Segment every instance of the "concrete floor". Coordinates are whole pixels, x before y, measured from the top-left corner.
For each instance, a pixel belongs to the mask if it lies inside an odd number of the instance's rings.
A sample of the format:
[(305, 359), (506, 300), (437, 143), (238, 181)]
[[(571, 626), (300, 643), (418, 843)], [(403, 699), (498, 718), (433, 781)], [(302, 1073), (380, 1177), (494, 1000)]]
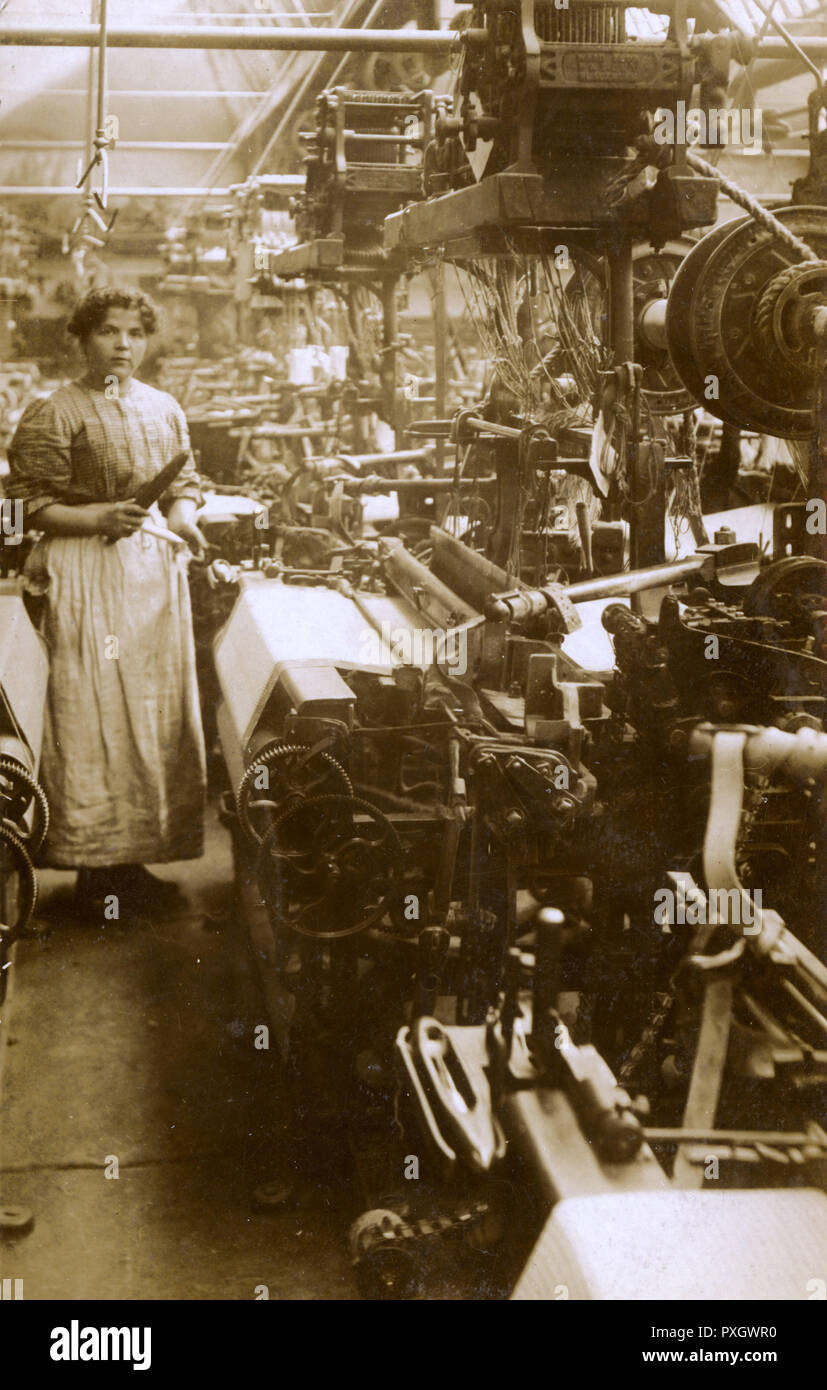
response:
[[(23, 1281), (24, 1299), (255, 1299), (266, 1285), (272, 1300), (337, 1300), (357, 1297), (345, 1243), (351, 1211), (344, 1155), (342, 1183), (305, 1190), (301, 1205), (256, 1213), (250, 1196), (258, 1183), (292, 1179), (291, 1123), (274, 1053), (254, 1048), (254, 1027), (267, 1021), (240, 933), (228, 921), (231, 873), (229, 838), (212, 818), (203, 860), (161, 869), (185, 888), (190, 904), (180, 915), (155, 922), (75, 925), (66, 909), (74, 875), (42, 871), (37, 940), (18, 945), (7, 1002), (0, 1012), (0, 1202), (28, 1206), (36, 1219), (30, 1232), (0, 1240), (0, 1276)], [(118, 1179), (104, 1176), (110, 1155), (118, 1159)]]

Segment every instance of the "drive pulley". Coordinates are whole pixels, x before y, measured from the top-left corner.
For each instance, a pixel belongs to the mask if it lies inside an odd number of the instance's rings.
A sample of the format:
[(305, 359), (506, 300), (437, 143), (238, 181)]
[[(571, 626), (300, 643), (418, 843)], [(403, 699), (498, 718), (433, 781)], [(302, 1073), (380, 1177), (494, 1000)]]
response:
[[(774, 210), (765, 223), (748, 216), (723, 224), (702, 238), (686, 257), (674, 277), (665, 307), (666, 336), (672, 365), (687, 389), (710, 413), (729, 425), (787, 439), (802, 439), (812, 436), (820, 344), (827, 342), (827, 207), (790, 206)], [(793, 236), (784, 239), (772, 228), (773, 219)]]

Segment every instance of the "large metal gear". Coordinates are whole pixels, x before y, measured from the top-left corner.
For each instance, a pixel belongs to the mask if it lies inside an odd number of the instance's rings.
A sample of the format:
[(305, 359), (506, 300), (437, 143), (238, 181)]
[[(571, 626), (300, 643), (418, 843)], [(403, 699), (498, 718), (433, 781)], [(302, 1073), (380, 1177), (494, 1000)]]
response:
[(9, 756), (1, 756), (0, 761), (0, 823), (9, 829), (27, 845), (28, 851), (33, 857), (38, 853), (45, 839), (49, 824), (49, 808), (45, 794), (40, 786), (19, 761)]
[(814, 557), (804, 556), (787, 556), (773, 562), (762, 570), (745, 594), (743, 602), (744, 611), (748, 616), (778, 619), (792, 624), (797, 636), (812, 639), (814, 655), (820, 656), (824, 638), (822, 614), (827, 606), (827, 562)]
[(309, 938), (331, 941), (358, 934), (380, 920), (393, 907), (401, 871), (402, 847), (391, 821), (369, 802), (349, 795), (325, 795), (295, 800), (278, 816), (264, 838), (259, 855), (259, 887), (276, 921)]
[(284, 809), (290, 797), (306, 797), (328, 792), (351, 795), (352, 786), (345, 770), (338, 761), (325, 751), (313, 749), (305, 745), (286, 744), (274, 739), (261, 749), (247, 768), (236, 792), (236, 806), (240, 825), (249, 839), (257, 844), (261, 843), (275, 816)]
[(676, 274), (668, 299), (666, 326), (670, 355), (677, 373), (694, 398), (724, 423), (782, 438), (808, 438), (812, 435), (815, 386), (813, 315), (822, 306), (827, 306), (827, 208), (790, 206), (774, 210), (774, 216), (814, 251), (819, 260), (794, 262), (794, 254), (776, 235), (749, 216), (720, 225), (695, 245)]
[(8, 954), (15, 941), (24, 934), (29, 926), (37, 900), (37, 880), (27, 846), (17, 834), (5, 824), (0, 824), (0, 1005), (4, 1002), (8, 980)]

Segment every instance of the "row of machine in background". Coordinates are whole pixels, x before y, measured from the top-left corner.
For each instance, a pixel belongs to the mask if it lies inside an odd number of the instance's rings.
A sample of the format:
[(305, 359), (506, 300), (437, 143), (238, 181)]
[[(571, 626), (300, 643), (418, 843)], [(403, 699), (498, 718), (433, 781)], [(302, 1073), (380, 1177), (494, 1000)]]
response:
[[(479, 0), (469, 15), (451, 94), (334, 90), (321, 94), (288, 242), (284, 184), (261, 178), (237, 190), (210, 248), (202, 230), (170, 238), (164, 288), (231, 304), (248, 346), (208, 363), (167, 357), (162, 378), (182, 399), (213, 495), (203, 519), (214, 551), (193, 584), (208, 732), (220, 750), (223, 816), (233, 836), (236, 898), (259, 967), (307, 1154), (346, 1134), (366, 1209), (350, 1236), (367, 1296), (807, 1298), (816, 1244), (827, 1230), (823, 1117), (827, 988), (823, 927), (827, 685), (823, 347), (827, 318), (827, 196), (813, 167), (806, 196), (767, 210), (693, 150), (654, 139), (655, 110), (723, 102), (732, 68), (748, 57), (734, 37), (690, 35), (684, 0), (653, 33), (632, 36), (630, 7), (601, 0), (527, 3), (519, 18), (496, 0)], [(738, 211), (719, 221), (723, 191)]]

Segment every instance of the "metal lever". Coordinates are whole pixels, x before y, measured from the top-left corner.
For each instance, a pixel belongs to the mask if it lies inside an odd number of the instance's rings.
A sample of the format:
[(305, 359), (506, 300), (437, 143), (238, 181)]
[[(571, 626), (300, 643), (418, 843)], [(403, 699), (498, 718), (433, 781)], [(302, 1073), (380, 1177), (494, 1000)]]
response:
[[(805, 729), (793, 735), (770, 729), (748, 727), (712, 732), (711, 742), (706, 741), (709, 730), (703, 726), (689, 744), (692, 752), (708, 750), (711, 758), (712, 787), (703, 858), (707, 889), (740, 894), (742, 921), (751, 919), (753, 925), (742, 930), (750, 951), (792, 971), (822, 1008), (827, 1004), (827, 967), (788, 929), (779, 914), (754, 902), (738, 876), (735, 859), (737, 834), (742, 810), (745, 766), (766, 774), (778, 767), (797, 780), (806, 780), (807, 775), (824, 777), (827, 772), (827, 737)], [(711, 925), (696, 938), (695, 949), (702, 949), (715, 924)]]
[(505, 1151), (505, 1138), (492, 1110), (490, 1087), (482, 1068), (470, 1065), (459, 1055), (447, 1030), (433, 1017), (422, 1016), (409, 1028), (400, 1029), (395, 1046), (403, 1077), (426, 1133), (449, 1171), (461, 1160), (477, 1174), (487, 1173)]

